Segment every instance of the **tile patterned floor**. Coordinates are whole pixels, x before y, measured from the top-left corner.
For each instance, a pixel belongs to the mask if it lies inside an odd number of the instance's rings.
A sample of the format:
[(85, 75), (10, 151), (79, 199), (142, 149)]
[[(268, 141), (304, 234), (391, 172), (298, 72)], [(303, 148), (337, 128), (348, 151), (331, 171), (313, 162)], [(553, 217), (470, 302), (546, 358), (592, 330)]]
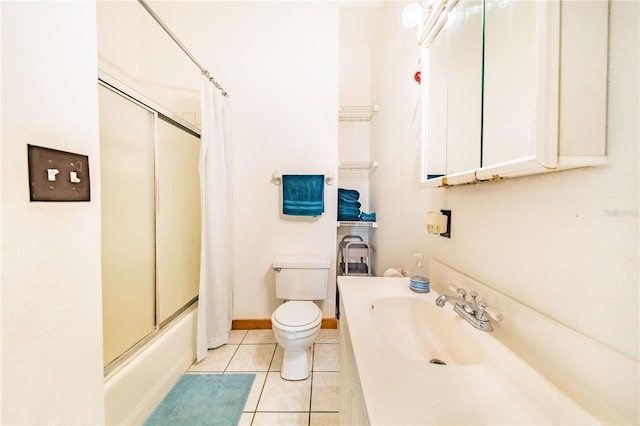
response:
[(210, 350), (206, 359), (190, 368), (189, 372), (200, 372), (229, 374), (250, 372), (255, 373), (256, 377), (242, 415), (239, 425), (276, 425), (280, 426), (295, 425), (313, 426), (328, 425), (339, 425), (339, 401), (338, 397), (340, 362), (340, 347), (338, 330), (323, 329), (314, 345), (311, 377), (302, 381), (285, 381), (279, 375), (283, 351), (277, 344), (271, 330), (234, 330), (230, 332), (230, 340), (228, 344), (216, 349)]

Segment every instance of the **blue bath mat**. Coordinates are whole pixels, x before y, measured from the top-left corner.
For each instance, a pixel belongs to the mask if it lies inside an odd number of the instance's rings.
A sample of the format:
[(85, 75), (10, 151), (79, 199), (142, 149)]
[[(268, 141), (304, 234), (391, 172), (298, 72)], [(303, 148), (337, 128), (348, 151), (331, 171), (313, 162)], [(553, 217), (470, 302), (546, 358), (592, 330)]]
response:
[(168, 426), (183, 425), (187, 426), (222, 425), (238, 425), (244, 407), (256, 374), (185, 374), (181, 378), (150, 416), (143, 424), (147, 426)]

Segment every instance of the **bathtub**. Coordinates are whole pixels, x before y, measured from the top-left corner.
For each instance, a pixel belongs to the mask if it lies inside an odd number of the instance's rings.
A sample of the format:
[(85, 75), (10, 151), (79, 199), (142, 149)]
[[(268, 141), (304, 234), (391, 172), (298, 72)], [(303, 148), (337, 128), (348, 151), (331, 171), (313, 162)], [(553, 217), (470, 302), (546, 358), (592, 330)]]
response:
[(142, 424), (195, 360), (197, 308), (195, 303), (163, 329), (149, 342), (136, 353), (128, 362), (117, 370), (105, 377), (105, 424), (112, 425), (121, 425)]

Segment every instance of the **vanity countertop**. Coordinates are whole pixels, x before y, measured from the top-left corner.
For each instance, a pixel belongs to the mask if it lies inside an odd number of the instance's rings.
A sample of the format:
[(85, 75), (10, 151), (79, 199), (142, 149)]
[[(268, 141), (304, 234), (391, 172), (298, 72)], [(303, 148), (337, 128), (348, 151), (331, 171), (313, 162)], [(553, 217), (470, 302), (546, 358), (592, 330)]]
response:
[[(397, 298), (419, 298), (434, 304), (439, 294), (434, 290), (424, 295), (409, 291), (407, 278), (349, 277), (340, 276), (338, 283), (344, 310), (342, 314), (347, 322), (355, 360), (370, 423), (375, 425), (486, 424), (593, 424), (610, 423), (605, 419), (595, 418), (578, 404), (487, 332), (476, 330), (455, 313), (449, 303), (438, 311), (434, 326), (440, 321), (450, 324), (460, 321), (462, 326), (468, 326), (468, 340), (469, 350), (479, 349), (484, 355), (483, 360), (463, 365), (443, 365), (431, 364), (428, 359), (420, 359), (404, 356), (401, 345), (390, 345), (381, 334), (372, 315), (374, 308), (382, 299)], [(392, 327), (399, 318), (389, 318)], [(413, 325), (397, 323), (397, 327), (410, 327)]]

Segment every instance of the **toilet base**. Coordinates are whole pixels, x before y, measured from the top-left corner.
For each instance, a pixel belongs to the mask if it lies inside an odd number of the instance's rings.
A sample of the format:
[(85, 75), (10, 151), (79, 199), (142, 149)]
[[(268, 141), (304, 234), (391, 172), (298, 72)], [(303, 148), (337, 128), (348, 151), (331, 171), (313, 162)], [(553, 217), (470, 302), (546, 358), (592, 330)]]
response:
[(283, 379), (288, 380), (304, 380), (309, 377), (311, 371), (312, 353), (312, 345), (302, 350), (284, 350), (280, 374)]

